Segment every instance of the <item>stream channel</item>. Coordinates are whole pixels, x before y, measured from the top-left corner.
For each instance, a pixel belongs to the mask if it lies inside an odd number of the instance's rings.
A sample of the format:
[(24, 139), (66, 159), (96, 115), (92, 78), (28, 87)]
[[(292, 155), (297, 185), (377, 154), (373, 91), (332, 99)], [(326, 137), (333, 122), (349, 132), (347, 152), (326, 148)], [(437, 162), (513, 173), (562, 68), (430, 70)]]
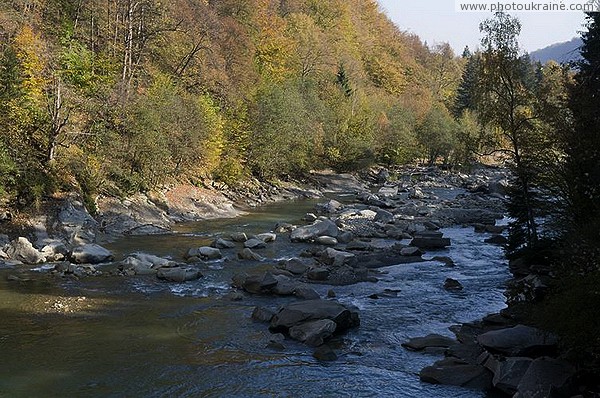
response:
[[(80, 280), (60, 279), (37, 271), (29, 282), (7, 281), (10, 269), (0, 269), (0, 397), (398, 397), (491, 397), (482, 392), (421, 383), (418, 376), (419, 370), (437, 360), (438, 356), (407, 351), (400, 344), (413, 337), (436, 333), (452, 336), (449, 325), (475, 320), (505, 307), (503, 293), (509, 274), (501, 248), (484, 243), (485, 235), (475, 233), (472, 228), (444, 228), (444, 235), (452, 239), (452, 247), (434, 254), (453, 258), (456, 264), (453, 268), (431, 261), (382, 268), (379, 283), (362, 283), (350, 286), (311, 285), (324, 297), (330, 288), (334, 290), (339, 301), (360, 308), (361, 326), (342, 336), (333, 346), (339, 358), (333, 362), (320, 362), (312, 357), (313, 349), (288, 339), (283, 352), (265, 348), (269, 333), (267, 325), (253, 321), (250, 316), (254, 307), (260, 305), (274, 309), (293, 299), (245, 295), (242, 301), (232, 301), (230, 283), (233, 273), (265, 268), (268, 264), (228, 261), (210, 263), (203, 271), (204, 277), (196, 281), (177, 284), (162, 282), (152, 277), (100, 276)], [(238, 231), (260, 233), (269, 231), (280, 221), (302, 225), (301, 217), (312, 209), (316, 201), (289, 201), (263, 206), (242, 217), (178, 225), (174, 234), (162, 236), (127, 237), (106, 246), (120, 260), (130, 253), (139, 251), (180, 260), (187, 249), (210, 243), (215, 237)], [(307, 245), (290, 242), (286, 235), (279, 235), (276, 242), (261, 250), (260, 254), (273, 260), (297, 256)], [(459, 292), (445, 291), (443, 281), (449, 277), (459, 280), (465, 288)], [(368, 298), (378, 293), (379, 299)], [(235, 251), (226, 253), (234, 258)]]

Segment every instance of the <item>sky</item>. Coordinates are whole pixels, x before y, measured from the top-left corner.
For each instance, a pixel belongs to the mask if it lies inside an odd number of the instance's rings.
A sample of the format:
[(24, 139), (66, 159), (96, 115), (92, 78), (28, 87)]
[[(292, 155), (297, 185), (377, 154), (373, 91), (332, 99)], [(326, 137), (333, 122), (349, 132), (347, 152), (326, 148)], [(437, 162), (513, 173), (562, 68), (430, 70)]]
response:
[[(378, 0), (381, 8), (388, 16), (401, 30), (415, 33), (430, 45), (442, 42), (448, 42), (452, 47), (459, 55), (467, 44), (473, 50), (478, 47), (480, 38), (479, 23), (492, 15), (491, 12), (455, 12), (455, 0)], [(528, 53), (555, 43), (568, 41), (580, 34), (584, 20), (584, 14), (576, 12), (529, 12), (525, 13), (509, 13), (521, 19), (522, 31), (519, 40), (521, 47)]]

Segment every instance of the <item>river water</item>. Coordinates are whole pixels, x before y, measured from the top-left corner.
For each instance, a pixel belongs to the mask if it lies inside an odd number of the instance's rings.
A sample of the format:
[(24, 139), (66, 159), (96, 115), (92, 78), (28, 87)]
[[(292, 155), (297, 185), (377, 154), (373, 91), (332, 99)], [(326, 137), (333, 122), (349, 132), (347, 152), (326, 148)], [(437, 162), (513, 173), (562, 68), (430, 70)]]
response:
[[(15, 270), (0, 270), (0, 397), (385, 397), (486, 397), (485, 393), (458, 388), (420, 383), (418, 371), (437, 360), (437, 356), (406, 351), (400, 344), (411, 337), (434, 333), (452, 336), (447, 327), (457, 323), (474, 320), (504, 307), (503, 287), (509, 276), (501, 248), (484, 243), (485, 235), (474, 233), (472, 228), (447, 228), (443, 232), (452, 239), (452, 247), (435, 255), (450, 255), (457, 267), (449, 268), (436, 261), (382, 268), (379, 283), (363, 283), (348, 287), (313, 286), (321, 295), (333, 288), (339, 301), (356, 305), (361, 311), (361, 326), (334, 342), (339, 360), (323, 364), (312, 357), (312, 349), (287, 339), (284, 352), (265, 349), (268, 338), (267, 325), (255, 322), (249, 317), (256, 304), (274, 308), (290, 299), (248, 296), (241, 301), (231, 301), (227, 296), (232, 273), (267, 267), (234, 261), (214, 262), (203, 271), (205, 278), (183, 284), (162, 283), (152, 278), (104, 276), (74, 281), (38, 273), (28, 282), (6, 281)], [(119, 259), (131, 252), (140, 251), (179, 259), (188, 248), (210, 242), (214, 236), (239, 231), (254, 233), (269, 231), (277, 221), (300, 223), (300, 217), (313, 208), (313, 201), (272, 204), (237, 219), (217, 220), (181, 225), (175, 235), (127, 238), (108, 246)], [(290, 244), (281, 235), (276, 242), (260, 253), (270, 258), (287, 258), (298, 254), (304, 247), (300, 244)], [(451, 293), (441, 287), (447, 277), (455, 278), (465, 286), (463, 292)], [(375, 293), (380, 299), (368, 298)]]

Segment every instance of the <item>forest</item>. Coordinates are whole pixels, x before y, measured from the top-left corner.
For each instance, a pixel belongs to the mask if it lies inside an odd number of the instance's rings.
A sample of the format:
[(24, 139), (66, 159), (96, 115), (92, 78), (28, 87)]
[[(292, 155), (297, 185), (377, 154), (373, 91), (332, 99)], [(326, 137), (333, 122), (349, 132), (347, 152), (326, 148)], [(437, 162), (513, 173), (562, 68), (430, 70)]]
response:
[(97, 195), (125, 196), (161, 188), (176, 181), (199, 185), (222, 184), (233, 189), (250, 177), (268, 180), (298, 178), (317, 168), (351, 172), (371, 165), (438, 164), (464, 171), (475, 161), (491, 157), (505, 161), (512, 173), (508, 210), (512, 220), (508, 258), (524, 258), (531, 263), (551, 264), (555, 282), (547, 299), (526, 308), (532, 319), (565, 336), (590, 364), (600, 360), (597, 318), (600, 246), (600, 13), (587, 14), (581, 61), (572, 65), (534, 63), (519, 47), (520, 21), (501, 12), (481, 23), (481, 49), (455, 54), (447, 43), (430, 45), (396, 27), (383, 13), (375, 0), (18, 0), (0, 3), (0, 194), (3, 202), (19, 209), (37, 205), (56, 192), (79, 191), (92, 214)]

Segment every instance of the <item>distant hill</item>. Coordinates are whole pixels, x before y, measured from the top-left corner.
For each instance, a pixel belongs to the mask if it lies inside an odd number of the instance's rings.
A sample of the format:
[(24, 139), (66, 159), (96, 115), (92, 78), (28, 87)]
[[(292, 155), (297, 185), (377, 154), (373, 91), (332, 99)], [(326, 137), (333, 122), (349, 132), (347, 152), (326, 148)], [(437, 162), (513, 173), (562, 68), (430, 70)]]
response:
[(544, 64), (550, 60), (553, 60), (559, 63), (565, 63), (580, 59), (580, 54), (579, 49), (582, 44), (581, 38), (574, 38), (567, 42), (553, 44), (549, 46), (530, 53), (531, 58)]

